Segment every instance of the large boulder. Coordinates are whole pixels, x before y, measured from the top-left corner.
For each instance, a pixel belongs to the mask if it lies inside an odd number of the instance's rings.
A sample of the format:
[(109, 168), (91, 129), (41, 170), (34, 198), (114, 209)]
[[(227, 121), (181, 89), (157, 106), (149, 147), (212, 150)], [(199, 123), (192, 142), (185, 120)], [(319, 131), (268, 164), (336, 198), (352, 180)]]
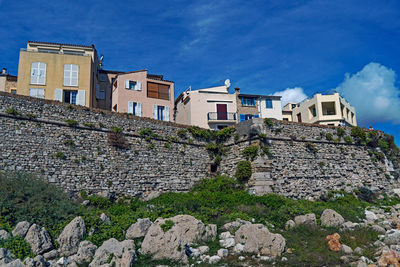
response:
[[(203, 223), (192, 216), (188, 215), (179, 215), (168, 219), (158, 218), (149, 229), (143, 241), (140, 253), (152, 255), (153, 259), (168, 259), (178, 261), (187, 262), (187, 258), (184, 247), (186, 244), (195, 242), (205, 240), (209, 237), (206, 230), (206, 227)], [(171, 220), (173, 223), (172, 227), (164, 232), (162, 226), (167, 220)]]
[(78, 248), (79, 244), (83, 237), (85, 233), (85, 224), (83, 219), (80, 216), (75, 218), (66, 226), (65, 227), (62, 232), (59, 236), (57, 240), (60, 245), (59, 250), (61, 255), (65, 256), (69, 256), (75, 254), (78, 250)]
[(342, 225), (345, 221), (343, 217), (338, 213), (335, 211), (331, 209), (325, 209), (322, 214), (321, 217), (321, 225), (329, 227), (337, 227)]
[(97, 246), (92, 243), (93, 242), (87, 241), (86, 240), (81, 242), (80, 242), (77, 254), (74, 255), (69, 257), (68, 260), (68, 261), (72, 261), (77, 263), (78, 264), (89, 263), (92, 259), (95, 254), (96, 250), (97, 250)]
[[(90, 266), (102, 266), (110, 263), (110, 266), (121, 267), (128, 267), (132, 266), (136, 259), (135, 246), (133, 240), (125, 240), (121, 242), (113, 238), (111, 238), (103, 243), (97, 250), (91, 263), (90, 262)], [(113, 256), (110, 262), (110, 256)]]
[(3, 239), (9, 239), (11, 236), (6, 230), (0, 229), (0, 240)]
[(30, 227), (30, 223), (26, 221), (23, 221), (18, 223), (12, 232), (13, 236), (19, 236), (24, 238), (26, 235)]
[(400, 230), (394, 229), (390, 229), (392, 230), (387, 231), (384, 238), (384, 243), (387, 245), (395, 245), (400, 244)]
[(0, 249), (0, 266), (6, 265), (7, 264), (13, 261), (13, 256), (7, 249), (1, 248)]
[(132, 224), (128, 229), (126, 233), (126, 239), (133, 239), (143, 237), (145, 236), (148, 230), (152, 224), (151, 220), (147, 218), (143, 219), (138, 219), (136, 223)]
[(41, 227), (35, 224), (33, 224), (29, 229), (25, 237), (25, 239), (31, 246), (32, 251), (36, 254), (42, 254), (51, 250), (53, 247), (51, 240), (51, 238), (49, 234), (43, 226), (41, 229)]
[(235, 242), (244, 244), (244, 252), (255, 254), (258, 254), (270, 256), (280, 256), (285, 248), (285, 240), (283, 236), (279, 234), (270, 233), (268, 229), (264, 225), (260, 224), (245, 224), (238, 229), (235, 234)]
[(309, 213), (311, 214), (299, 215), (301, 216), (296, 216), (294, 220), (297, 226), (298, 225), (316, 225), (316, 218), (314, 213)]
[(367, 221), (374, 221), (378, 219), (375, 213), (371, 211), (365, 210), (365, 216)]

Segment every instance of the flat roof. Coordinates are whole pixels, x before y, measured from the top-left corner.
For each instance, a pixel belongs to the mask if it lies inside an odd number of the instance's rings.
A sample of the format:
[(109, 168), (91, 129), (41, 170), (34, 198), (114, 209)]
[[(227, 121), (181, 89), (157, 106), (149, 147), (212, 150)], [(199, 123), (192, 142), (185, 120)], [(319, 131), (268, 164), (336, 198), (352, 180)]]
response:
[(246, 94), (240, 94), (237, 96), (242, 97), (263, 97), (267, 98), (280, 100), (281, 98), (281, 96), (266, 95), (262, 95)]
[(90, 48), (94, 49), (94, 44), (90, 45), (91, 46), (85, 45), (71, 44), (61, 43), (47, 42), (33, 41), (29, 41), (26, 43), (34, 44), (38, 44), (55, 45), (66, 46), (77, 47), (81, 47)]

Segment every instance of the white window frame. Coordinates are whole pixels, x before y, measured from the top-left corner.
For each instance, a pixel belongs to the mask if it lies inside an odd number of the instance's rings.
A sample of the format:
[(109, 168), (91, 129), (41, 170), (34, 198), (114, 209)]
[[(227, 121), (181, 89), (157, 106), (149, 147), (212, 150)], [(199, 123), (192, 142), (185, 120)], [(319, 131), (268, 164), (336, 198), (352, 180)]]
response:
[(30, 88), (29, 91), (29, 96), (32, 97), (44, 99), (45, 98), (44, 93), (44, 88)]
[(39, 85), (45, 85), (46, 83), (46, 74), (47, 64), (43, 62), (32, 62), (31, 67), (31, 73), (30, 84)]
[(64, 76), (63, 85), (65, 86), (69, 86), (78, 87), (79, 75), (79, 65), (73, 64), (65, 64), (64, 67)]

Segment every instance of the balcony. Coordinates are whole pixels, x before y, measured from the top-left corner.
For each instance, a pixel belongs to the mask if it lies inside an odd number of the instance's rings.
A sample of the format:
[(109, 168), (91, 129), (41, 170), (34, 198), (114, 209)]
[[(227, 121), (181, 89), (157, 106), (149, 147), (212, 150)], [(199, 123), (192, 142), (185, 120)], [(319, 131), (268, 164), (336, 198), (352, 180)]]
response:
[(211, 121), (236, 121), (236, 113), (232, 112), (209, 112), (208, 115), (208, 120)]

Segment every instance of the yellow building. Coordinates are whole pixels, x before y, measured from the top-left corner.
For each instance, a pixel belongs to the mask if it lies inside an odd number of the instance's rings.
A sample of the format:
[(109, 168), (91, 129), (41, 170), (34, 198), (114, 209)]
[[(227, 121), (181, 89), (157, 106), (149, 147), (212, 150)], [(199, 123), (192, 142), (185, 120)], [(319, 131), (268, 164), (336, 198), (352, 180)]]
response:
[(94, 45), (88, 46), (28, 41), (26, 49), (21, 49), (20, 53), (18, 74), (17, 93), (23, 95), (54, 100), (66, 103), (75, 104), (91, 107), (97, 107), (96, 92), (96, 84), (98, 84), (99, 59)]
[(286, 104), (283, 110), (284, 116), (283, 114), (284, 120), (325, 125), (338, 126), (344, 125), (357, 126), (355, 108), (350, 105), (346, 100), (337, 93), (327, 95), (315, 94), (313, 98), (307, 99), (297, 104), (291, 103)]

